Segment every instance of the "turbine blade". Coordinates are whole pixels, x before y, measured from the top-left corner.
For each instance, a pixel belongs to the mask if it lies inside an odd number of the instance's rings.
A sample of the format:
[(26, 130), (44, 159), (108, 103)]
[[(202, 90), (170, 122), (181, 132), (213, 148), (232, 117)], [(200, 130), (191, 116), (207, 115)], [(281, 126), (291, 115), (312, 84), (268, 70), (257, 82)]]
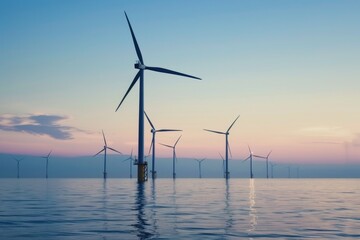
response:
[(144, 112), (146, 117), (153, 130), (155, 130), (155, 128), (151, 121), (150, 120), (150, 119), (146, 113), (144, 110)]
[(218, 131), (211, 130), (207, 129), (202, 129), (206, 131), (215, 133), (220, 134), (226, 134), (226, 133)]
[(170, 74), (182, 76), (191, 78), (200, 80), (202, 79), (191, 75), (185, 74), (171, 70), (163, 68), (157, 67), (149, 67), (147, 65), (145, 69), (153, 71), (165, 73)]
[(219, 154), (223, 161), (224, 160), (225, 160), (221, 154), (219, 152)]
[(173, 148), (173, 146), (168, 145), (160, 143), (158, 144), (171, 148)]
[(266, 159), (266, 157), (261, 156), (257, 155), (253, 155), (254, 157), (263, 158), (261, 159)]
[(252, 154), (252, 152), (248, 144), (249, 153)]
[(133, 41), (136, 51), (138, 57), (140, 62), (142, 63), (140, 64), (144, 64), (141, 52), (139, 47), (134, 33), (131, 25), (127, 15), (126, 12), (124, 12), (129, 26), (131, 33)]
[(238, 119), (240, 116), (241, 115), (239, 115), (230, 126), (227, 131), (227, 133), (228, 133), (234, 124)]
[[(148, 152), (149, 156), (153, 147), (153, 140), (152, 138), (151, 144), (149, 150), (149, 154)], [(154, 139), (154, 134), (153, 137)]]
[(243, 162), (244, 162), (250, 159), (250, 155), (249, 157), (242, 161)]
[(160, 130), (156, 130), (156, 132), (172, 132), (177, 131), (181, 131), (183, 130), (171, 129), (158, 129)]
[(52, 149), (47, 156), (47, 159), (49, 157), (52, 152)]
[(103, 137), (105, 145), (106, 147), (107, 145), (106, 138), (105, 137), (103, 129), (102, 131)]
[(230, 155), (231, 159), (232, 158), (232, 154), (230, 146), (230, 143), (228, 143), (228, 147)]
[(117, 111), (123, 102), (130, 91), (131, 91), (132, 87), (133, 87), (140, 76), (140, 70), (139, 70), (132, 82), (127, 91), (125, 95), (118, 106), (115, 111)]
[(110, 147), (106, 147), (109, 149), (122, 155), (122, 153), (121, 152), (114, 149)]
[(96, 156), (105, 150), (105, 148), (103, 148), (103, 149), (94, 155), (92, 156), (95, 157)]
[(272, 149), (268, 154), (266, 158), (270, 158), (269, 157), (272, 152)]
[(174, 149), (182, 136), (181, 134), (180, 136), (177, 140), (174, 145)]

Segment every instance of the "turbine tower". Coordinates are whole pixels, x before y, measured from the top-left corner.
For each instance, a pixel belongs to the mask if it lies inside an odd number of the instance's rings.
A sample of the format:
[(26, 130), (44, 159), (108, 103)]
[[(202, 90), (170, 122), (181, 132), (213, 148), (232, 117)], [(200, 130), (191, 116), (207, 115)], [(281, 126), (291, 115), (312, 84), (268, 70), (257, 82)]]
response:
[(133, 151), (132, 149), (131, 154), (127, 159), (123, 160), (123, 162), (128, 161), (129, 161), (130, 167), (129, 166), (130, 176), (130, 180), (132, 177), (132, 167), (134, 159), (133, 156)]
[(22, 159), (24, 158), (17, 159), (19, 158), (14, 158), (14, 159), (17, 163), (17, 178), (20, 178), (20, 161), (24, 160)]
[(151, 145), (149, 151), (149, 155), (152, 149), (152, 168), (151, 172), (152, 174), (152, 178), (154, 179), (156, 178), (155, 161), (155, 137), (157, 132), (170, 132), (181, 131), (183, 130), (169, 129), (155, 129), (154, 125), (153, 124), (150, 119), (146, 113), (147, 112), (144, 112), (147, 119), (151, 127), (152, 139)]
[(109, 149), (113, 151), (122, 155), (122, 153), (112, 148), (107, 146), (107, 144), (105, 136), (103, 130), (102, 133), (104, 142), (104, 146), (102, 150), (101, 150), (92, 157), (94, 157), (98, 155), (102, 152), (104, 152), (104, 163), (103, 178), (106, 179), (107, 177), (106, 165), (107, 161), (107, 149)]
[(253, 178), (253, 157), (264, 158), (264, 157), (257, 155), (253, 154), (253, 153), (248, 145), (249, 153), (249, 157), (242, 161), (244, 162), (248, 160), (250, 160), (250, 178)]
[(201, 169), (201, 163), (205, 160), (207, 159), (205, 158), (201, 159), (195, 159), (195, 161), (197, 161), (199, 165), (199, 178), (202, 178)]
[(225, 135), (225, 160), (226, 164), (225, 169), (225, 178), (227, 179), (229, 178), (228, 163), (228, 153), (230, 149), (230, 155), (232, 155), (231, 152), (228, 140), (229, 131), (240, 116), (241, 115), (239, 115), (230, 126), (226, 132), (214, 131), (215, 130), (203, 129), (206, 131), (219, 134)]
[(144, 160), (144, 70), (148, 70), (158, 72), (170, 74), (202, 80), (200, 78), (193, 76), (174, 71), (168, 69), (157, 67), (150, 67), (145, 65), (142, 55), (133, 30), (127, 15), (125, 11), (126, 19), (130, 30), (138, 59), (137, 63), (133, 66), (140, 71), (138, 71), (128, 89), (120, 103), (116, 109), (117, 111), (130, 91), (139, 79), (139, 116), (138, 137), (138, 182), (142, 182), (146, 181), (145, 166), (146, 164)]
[(51, 152), (52, 154), (52, 149), (47, 156), (43, 156), (42, 158), (46, 159), (46, 180), (48, 177), (48, 163)]
[(174, 149), (173, 150), (173, 179), (177, 178), (176, 177), (175, 164), (175, 162), (176, 158), (177, 160), (176, 153), (176, 146), (179, 141), (181, 137), (181, 135), (177, 140), (173, 146), (160, 143), (162, 145), (166, 147)]

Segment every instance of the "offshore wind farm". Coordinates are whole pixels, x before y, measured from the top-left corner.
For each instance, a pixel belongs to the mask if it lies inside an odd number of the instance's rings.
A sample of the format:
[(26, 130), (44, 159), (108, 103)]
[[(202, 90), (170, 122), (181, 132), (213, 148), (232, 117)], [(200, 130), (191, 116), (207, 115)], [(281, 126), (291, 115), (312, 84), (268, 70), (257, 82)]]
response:
[(355, 203), (359, 196), (360, 161), (359, 94), (359, 40), (360, 4), (355, 1), (304, 1), (300, 3), (284, 1), (237, 1), (227, 2), (199, 1), (191, 3), (155, 1), (151, 2), (114, 1), (60, 2), (32, 1), (0, 1), (0, 84), (0, 218), (1, 238), (8, 239), (228, 239), (240, 238), (355, 239), (360, 237), (359, 205)]

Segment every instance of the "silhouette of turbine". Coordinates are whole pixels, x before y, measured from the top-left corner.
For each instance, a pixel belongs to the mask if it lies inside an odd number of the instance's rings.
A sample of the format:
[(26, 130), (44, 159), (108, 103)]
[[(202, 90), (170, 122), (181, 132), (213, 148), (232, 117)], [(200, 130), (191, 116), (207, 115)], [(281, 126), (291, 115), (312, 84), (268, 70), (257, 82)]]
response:
[(181, 137), (181, 135), (177, 140), (173, 146), (160, 143), (160, 145), (162, 145), (166, 147), (174, 149), (173, 150), (173, 179), (177, 178), (176, 177), (175, 164), (175, 160), (177, 160), (176, 153), (176, 146), (179, 141)]
[(20, 178), (20, 163), (23, 159), (24, 158), (17, 159), (19, 158), (14, 158), (14, 159), (17, 163), (17, 178)]
[(199, 178), (202, 178), (201, 169), (201, 163), (205, 160), (207, 159), (205, 158), (201, 159), (195, 159), (195, 161), (197, 161), (199, 165)]
[(222, 134), (225, 135), (225, 159), (226, 165), (225, 178), (227, 179), (229, 178), (228, 163), (228, 153), (230, 150), (230, 155), (232, 155), (228, 140), (229, 131), (240, 116), (241, 115), (239, 115), (230, 126), (226, 132), (214, 131), (215, 130), (203, 129), (206, 131), (218, 134)]
[(103, 130), (102, 133), (104, 142), (104, 146), (102, 150), (101, 150), (92, 157), (94, 157), (98, 155), (102, 152), (104, 152), (104, 163), (103, 178), (106, 179), (107, 177), (106, 165), (107, 161), (107, 149), (109, 149), (113, 151), (122, 155), (122, 153), (112, 148), (107, 146), (107, 144), (105, 136)]
[(52, 153), (52, 149), (47, 156), (40, 157), (46, 159), (46, 180), (48, 177), (48, 165), (50, 154)]
[(155, 137), (157, 132), (170, 132), (181, 131), (183, 130), (171, 129), (155, 129), (154, 125), (153, 124), (150, 119), (146, 113), (147, 112), (144, 112), (147, 119), (151, 127), (152, 138), (151, 145), (149, 151), (149, 155), (152, 149), (152, 168), (151, 172), (152, 174), (152, 178), (154, 179), (156, 178), (155, 161)]

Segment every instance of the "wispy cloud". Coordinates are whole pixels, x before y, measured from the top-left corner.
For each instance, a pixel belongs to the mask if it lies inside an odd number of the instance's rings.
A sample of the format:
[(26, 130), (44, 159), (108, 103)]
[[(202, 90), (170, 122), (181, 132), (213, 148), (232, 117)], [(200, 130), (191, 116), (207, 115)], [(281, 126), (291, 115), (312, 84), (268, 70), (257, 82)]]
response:
[(40, 115), (33, 114), (22, 116), (17, 116), (5, 114), (6, 115), (0, 115), (0, 130), (7, 131), (19, 132), (23, 132), (38, 135), (46, 135), (51, 137), (55, 139), (64, 140), (72, 139), (72, 132), (84, 132), (77, 128), (60, 124), (62, 123), (60, 122), (69, 118), (65, 116), (40, 114)]
[(337, 126), (319, 126), (317, 127), (310, 127), (301, 129), (297, 132), (301, 134), (301, 135), (319, 137), (346, 137), (350, 135), (349, 130), (348, 132), (345, 128)]

